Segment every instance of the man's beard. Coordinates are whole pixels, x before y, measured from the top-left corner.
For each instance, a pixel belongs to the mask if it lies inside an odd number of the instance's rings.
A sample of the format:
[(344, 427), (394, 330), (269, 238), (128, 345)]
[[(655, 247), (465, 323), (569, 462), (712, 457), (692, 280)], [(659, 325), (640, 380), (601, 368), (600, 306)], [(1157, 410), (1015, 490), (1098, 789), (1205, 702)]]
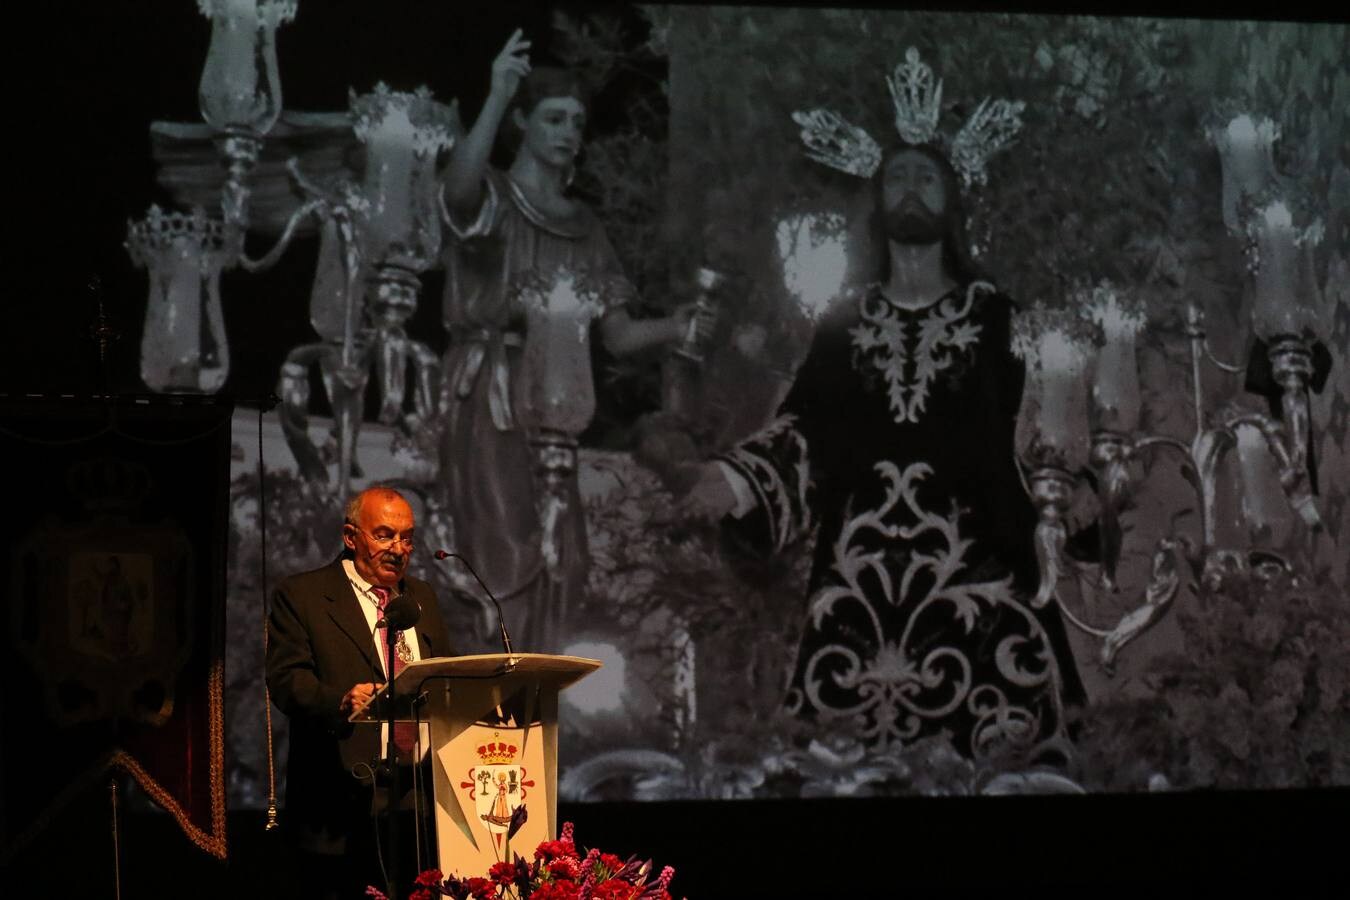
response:
[(942, 241), (947, 231), (947, 223), (945, 215), (935, 213), (918, 200), (907, 196), (885, 213), (884, 222), (886, 234), (889, 239), (901, 245), (930, 245)]

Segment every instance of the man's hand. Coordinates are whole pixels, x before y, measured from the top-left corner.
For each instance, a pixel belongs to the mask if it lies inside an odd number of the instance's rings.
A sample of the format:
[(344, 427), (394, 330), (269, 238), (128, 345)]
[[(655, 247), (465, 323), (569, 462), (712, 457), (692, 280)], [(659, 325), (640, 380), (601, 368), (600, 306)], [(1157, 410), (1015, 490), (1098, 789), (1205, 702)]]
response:
[(513, 99), (521, 81), (531, 71), (528, 55), (531, 42), (523, 39), (523, 31), (518, 28), (512, 34), (502, 50), (492, 63), (491, 73), (490, 94), (504, 101)]
[(678, 501), (675, 508), (677, 517), (687, 520), (716, 522), (732, 512), (737, 507), (737, 496), (717, 462), (707, 462), (700, 465), (697, 479), (687, 495)]
[(369, 701), (374, 694), (382, 685), (372, 683), (356, 684), (343, 695), (340, 705), (340, 710), (345, 714), (349, 714), (355, 709), (360, 707)]

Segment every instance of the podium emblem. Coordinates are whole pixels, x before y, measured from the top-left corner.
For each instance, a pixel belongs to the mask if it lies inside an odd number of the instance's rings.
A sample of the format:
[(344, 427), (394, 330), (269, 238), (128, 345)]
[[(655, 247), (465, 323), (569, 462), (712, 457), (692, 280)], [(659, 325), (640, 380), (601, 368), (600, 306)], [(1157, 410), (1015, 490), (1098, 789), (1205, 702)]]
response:
[[(496, 739), (479, 745), (475, 750), (481, 763), (469, 769), (468, 780), (460, 783), (460, 788), (466, 790), (471, 800), (478, 820), (500, 846), (507, 834), (513, 812), (525, 802), (529, 789), (534, 787), (535, 782), (527, 778), (527, 770), (518, 760), (519, 747), (506, 740)], [(500, 738), (500, 734), (494, 731), (494, 738)]]

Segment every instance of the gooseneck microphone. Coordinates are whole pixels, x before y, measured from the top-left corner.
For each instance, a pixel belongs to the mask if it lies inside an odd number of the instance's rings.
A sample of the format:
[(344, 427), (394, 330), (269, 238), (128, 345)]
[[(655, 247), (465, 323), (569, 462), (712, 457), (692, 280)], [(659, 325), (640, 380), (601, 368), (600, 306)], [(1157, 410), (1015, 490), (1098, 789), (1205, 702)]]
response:
[(444, 560), (450, 558), (460, 561), (491, 600), (497, 612), (500, 630), (505, 653), (510, 656), (513, 652), (502, 609), (499, 602), (495, 596), (478, 575), (468, 560), (459, 554), (440, 549), (436, 549), (433, 555), (438, 560)]

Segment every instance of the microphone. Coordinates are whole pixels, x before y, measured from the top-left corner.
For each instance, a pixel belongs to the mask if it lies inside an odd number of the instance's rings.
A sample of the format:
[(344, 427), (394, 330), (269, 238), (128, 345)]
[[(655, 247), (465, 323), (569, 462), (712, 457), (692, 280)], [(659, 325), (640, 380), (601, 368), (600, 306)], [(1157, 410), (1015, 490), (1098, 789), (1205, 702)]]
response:
[(502, 609), (497, 599), (490, 589), (483, 582), (467, 559), (458, 554), (441, 549), (437, 549), (433, 555), (438, 560), (444, 560), (450, 558), (459, 560), (482, 588), (492, 602), (498, 614), (500, 631), (505, 653), (510, 656), (513, 652)]
[(383, 617), (376, 624), (376, 628), (385, 627), (391, 627), (398, 632), (414, 627), (420, 619), (421, 611), (420, 607), (414, 599), (408, 594), (403, 594), (391, 600), (386, 604)]

